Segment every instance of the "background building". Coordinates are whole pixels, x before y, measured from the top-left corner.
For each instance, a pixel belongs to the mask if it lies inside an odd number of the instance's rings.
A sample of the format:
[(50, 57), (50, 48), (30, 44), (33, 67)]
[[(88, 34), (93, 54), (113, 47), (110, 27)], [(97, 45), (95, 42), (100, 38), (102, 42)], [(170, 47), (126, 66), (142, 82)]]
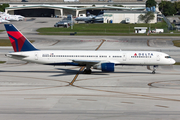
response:
[[(139, 16), (140, 15), (142, 14), (143, 15), (147, 12), (145, 11), (136, 11), (138, 10), (134, 11), (130, 10), (129, 11), (127, 10), (125, 11), (105, 11), (104, 14), (104, 23), (106, 23), (112, 21), (112, 23), (143, 23), (143, 21), (140, 21)], [(157, 23), (157, 12), (154, 13), (155, 17), (154, 20), (150, 21), (150, 23)]]
[[(104, 23), (106, 23), (110, 21), (110, 20), (114, 23), (123, 23), (127, 17), (128, 18), (129, 18), (130, 23), (140, 23), (142, 22), (138, 20), (138, 16), (141, 14), (145, 14), (145, 4), (146, 0), (0, 0), (0, 3), (9, 3), (10, 7), (6, 9), (6, 13), (12, 14), (12, 15), (16, 14), (25, 16), (26, 17), (53, 17), (57, 16), (62, 17), (72, 14), (74, 17), (78, 17), (80, 13), (81, 14), (86, 14), (88, 13), (96, 15), (101, 11), (106, 11), (104, 15)], [(156, 23), (157, 21), (157, 13), (160, 10), (156, 9), (155, 18), (152, 22), (152, 23)], [(121, 5), (124, 7), (113, 6), (115, 5)], [(161, 0), (156, 0), (157, 2), (161, 2)]]

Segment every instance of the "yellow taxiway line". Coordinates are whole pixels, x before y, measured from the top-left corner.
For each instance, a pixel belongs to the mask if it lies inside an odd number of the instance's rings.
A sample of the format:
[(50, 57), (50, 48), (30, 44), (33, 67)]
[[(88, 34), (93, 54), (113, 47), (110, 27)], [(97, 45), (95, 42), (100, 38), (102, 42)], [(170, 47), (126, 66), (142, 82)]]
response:
[[(82, 66), (79, 70), (77, 74), (75, 76), (71, 82), (70, 84), (69, 82), (69, 85), (73, 85), (73, 84), (76, 80), (80, 72), (84, 70), (85, 68), (85, 66)], [(100, 45), (95, 49), (97, 51), (102, 45), (106, 40), (102, 39), (102, 41)]]

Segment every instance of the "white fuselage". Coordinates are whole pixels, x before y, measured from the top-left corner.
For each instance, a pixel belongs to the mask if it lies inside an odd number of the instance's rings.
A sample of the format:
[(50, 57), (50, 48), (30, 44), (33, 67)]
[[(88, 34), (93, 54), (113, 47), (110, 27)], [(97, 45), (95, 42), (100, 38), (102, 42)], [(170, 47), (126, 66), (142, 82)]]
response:
[[(170, 65), (175, 63), (175, 60), (169, 57), (169, 55), (161, 52), (149, 51), (92, 51), (64, 50), (36, 50), (38, 51), (19, 52), (9, 53), (8, 56), (13, 58), (22, 60), (30, 62), (33, 62), (41, 64), (48, 64), (61, 65), (61, 62), (62, 63), (73, 63), (74, 60), (81, 61), (94, 61), (98, 63), (113, 63), (116, 65)], [(19, 56), (27, 56), (25, 57), (17, 57)], [(82, 64), (84, 63), (80, 64), (78, 65), (84, 65)], [(66, 64), (62, 64), (63, 65), (65, 65)]]
[(14, 15), (5, 14), (1, 15), (1, 18), (5, 20), (12, 21), (21, 21), (25, 18), (23, 16), (19, 15)]

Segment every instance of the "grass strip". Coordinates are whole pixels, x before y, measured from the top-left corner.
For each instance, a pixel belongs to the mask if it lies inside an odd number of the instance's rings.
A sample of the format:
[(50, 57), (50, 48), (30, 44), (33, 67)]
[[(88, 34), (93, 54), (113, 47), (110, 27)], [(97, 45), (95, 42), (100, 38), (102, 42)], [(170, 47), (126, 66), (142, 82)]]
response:
[[(11, 46), (11, 43), (9, 39), (0, 39), (0, 46)], [(35, 42), (33, 41), (35, 40), (30, 40), (31, 43)]]
[[(135, 36), (146, 36), (148, 35), (146, 34), (141, 34), (127, 33), (128, 34), (124, 33), (125, 34), (121, 33), (117, 34), (113, 33), (92, 33), (94, 32), (90, 33), (84, 33), (80, 32), (82, 33), (76, 32), (78, 33), (74, 35), (80, 35), (78, 36), (82, 35), (87, 36), (85, 35), (90, 36), (92, 35), (97, 36), (103, 36), (101, 35), (108, 36), (130, 36), (128, 35)], [(70, 35), (70, 32), (57, 33), (53, 32), (49, 32), (45, 33), (46, 32), (42, 33), (38, 33), (38, 35)], [(180, 34), (151, 34), (149, 35), (147, 36), (180, 36)], [(74, 33), (73, 31), (72, 33)]]
[(0, 61), (0, 64), (6, 63), (6, 61)]
[(6, 39), (1, 39), (0, 42), (0, 46), (11, 46), (10, 40)]
[[(131, 35), (140, 36), (144, 36), (147, 34), (136, 34), (134, 28), (135, 27), (144, 27), (151, 28), (151, 30), (158, 29), (164, 29), (165, 33), (157, 34), (159, 33), (153, 33), (149, 35), (152, 36), (180, 36), (180, 32), (173, 30), (175, 31), (169, 31), (167, 28), (167, 27), (166, 23), (162, 22), (161, 23), (151, 24), (111, 24), (107, 23), (101, 24), (74, 24), (73, 29), (70, 28), (72, 27), (66, 28), (61, 28), (63, 27), (57, 28), (56, 27), (42, 28), (38, 29), (37, 32), (39, 32), (40, 35), (70, 35), (70, 33), (74, 33), (74, 32), (78, 33), (75, 35), (105, 35), (109, 36), (113, 35), (124, 36)], [(169, 33), (172, 32), (174, 33)]]
[(180, 62), (177, 62), (173, 65), (180, 65)]
[(180, 40), (174, 40), (172, 41), (174, 45), (174, 46), (179, 47), (180, 47)]

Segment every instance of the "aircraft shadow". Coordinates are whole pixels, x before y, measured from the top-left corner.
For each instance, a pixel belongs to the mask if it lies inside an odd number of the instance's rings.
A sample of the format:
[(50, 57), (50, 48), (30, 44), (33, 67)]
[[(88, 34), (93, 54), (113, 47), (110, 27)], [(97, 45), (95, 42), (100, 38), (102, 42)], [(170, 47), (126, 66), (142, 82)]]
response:
[[(12, 72), (17, 73), (52, 73), (56, 75), (48, 75), (51, 77), (66, 76), (71, 75), (75, 75), (77, 74), (82, 75), (80, 74), (87, 75), (92, 75), (90, 74), (84, 74), (83, 71), (69, 69), (55, 68), (59, 71), (12, 71), (0, 70), (0, 72), (5, 72), (14, 73)], [(153, 74), (150, 72), (123, 72), (123, 71), (121, 72), (117, 71), (119, 72), (114, 71), (116, 72), (108, 72), (96, 71), (92, 71), (92, 74), (95, 75), (102, 75), (117, 74)], [(156, 74), (158, 74), (157, 72)]]

